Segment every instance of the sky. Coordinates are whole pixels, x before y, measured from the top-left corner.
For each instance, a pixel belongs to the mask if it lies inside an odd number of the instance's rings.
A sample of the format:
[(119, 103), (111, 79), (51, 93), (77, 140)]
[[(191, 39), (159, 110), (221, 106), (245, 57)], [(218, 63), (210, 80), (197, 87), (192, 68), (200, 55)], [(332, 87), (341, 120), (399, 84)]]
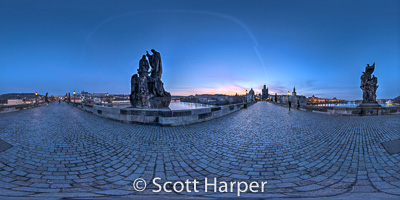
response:
[(74, 91), (107, 92), (114, 94), (129, 94), (131, 75), (137, 72), (139, 60), (146, 52), (155, 49), (161, 53), (163, 68), (162, 80), (166, 90), (175, 95), (210, 94), (243, 94), (252, 87), (258, 94), (266, 83), (270, 94), (285, 94), (296, 86), (296, 92), (300, 95), (353, 100), (363, 98), (359, 80), (366, 65), (376, 63), (374, 75), (378, 78), (377, 98), (393, 98), (400, 95), (400, 1), (381, 0), (377, 1), (307, 0), (297, 1), (240, 0), (142, 1), (94, 1), (81, 0), (64, 1), (52, 0), (46, 1), (0, 0), (0, 94), (16, 92), (37, 92), (41, 94), (59, 95)]

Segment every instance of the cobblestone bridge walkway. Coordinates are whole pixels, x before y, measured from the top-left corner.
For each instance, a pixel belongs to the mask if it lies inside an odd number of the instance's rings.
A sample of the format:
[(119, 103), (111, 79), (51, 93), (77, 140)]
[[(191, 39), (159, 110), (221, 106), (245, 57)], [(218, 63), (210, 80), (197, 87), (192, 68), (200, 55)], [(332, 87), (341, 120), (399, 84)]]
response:
[[(164, 127), (134, 124), (126, 124), (101, 118), (64, 104), (55, 103), (51, 105), (13, 113), (0, 114), (0, 139), (14, 146), (0, 153), (0, 196), (35, 197), (90, 197), (114, 195), (130, 196), (154, 194), (151, 189), (156, 187), (149, 182), (153, 177), (159, 177), (165, 180), (200, 180), (217, 177), (219, 181), (267, 181), (265, 193), (245, 193), (240, 197), (320, 197), (361, 193), (371, 193), (364, 196), (380, 194), (400, 198), (400, 155), (388, 153), (380, 143), (400, 138), (400, 115), (363, 117), (333, 116), (294, 110), (288, 113), (287, 108), (261, 102), (247, 108), (218, 119), (198, 124), (182, 127)], [(237, 193), (207, 193), (203, 192), (197, 193), (161, 194), (166, 195), (195, 195), (205, 197), (235, 197)], [(142, 192), (134, 192), (131, 182), (140, 177), (148, 181), (149, 188)]]

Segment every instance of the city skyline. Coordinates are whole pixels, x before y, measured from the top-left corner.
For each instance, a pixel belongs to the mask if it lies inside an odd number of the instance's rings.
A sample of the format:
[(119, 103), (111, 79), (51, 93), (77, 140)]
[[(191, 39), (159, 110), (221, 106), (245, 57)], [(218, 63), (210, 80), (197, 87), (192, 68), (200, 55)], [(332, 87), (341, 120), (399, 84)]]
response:
[(0, 13), (4, 21), (0, 22), (2, 29), (0, 33), (0, 64), (2, 71), (0, 78), (0, 93), (37, 92), (41, 94), (60, 95), (73, 91), (106, 92), (117, 94), (130, 94), (130, 76), (135, 73), (141, 56), (153, 48), (160, 52), (163, 60), (164, 73), (162, 78), (166, 89), (174, 95), (215, 94), (243, 94), (252, 87), (259, 94), (264, 84), (269, 88), (270, 94), (285, 94), (295, 87), (299, 95), (355, 100), (363, 98), (360, 86), (360, 77), (366, 65), (376, 62), (375, 75), (378, 79), (377, 99), (395, 98), (400, 95), (399, 81), (400, 67), (399, 48), (400, 22), (399, 17), (400, 3), (396, 1), (340, 1), (330, 2), (308, 1), (285, 1), (281, 2), (259, 1), (232, 1), (228, 4), (222, 1), (172, 1), (168, 2), (156, 1), (151, 5), (142, 2), (120, 1), (116, 3), (97, 0), (95, 4), (88, 1), (71, 2), (58, 1), (20, 2), (1, 2)]

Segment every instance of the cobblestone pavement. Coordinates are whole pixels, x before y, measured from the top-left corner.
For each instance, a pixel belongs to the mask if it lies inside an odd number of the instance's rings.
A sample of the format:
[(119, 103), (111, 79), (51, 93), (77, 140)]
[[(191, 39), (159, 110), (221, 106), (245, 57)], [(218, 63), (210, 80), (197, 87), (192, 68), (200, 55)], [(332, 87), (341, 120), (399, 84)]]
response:
[[(0, 153), (0, 196), (33, 197), (90, 197), (114, 195), (130, 196), (154, 194), (151, 190), (157, 188), (148, 181), (155, 177), (173, 181), (191, 179), (204, 180), (204, 176), (211, 178), (217, 177), (219, 181), (268, 181), (264, 193), (242, 193), (240, 197), (269, 197), (273, 198), (308, 197), (322, 197), (363, 193), (366, 197), (380, 194), (392, 197), (400, 197), (400, 154), (388, 154), (380, 143), (400, 138), (400, 115), (376, 116), (333, 116), (294, 110), (290, 111), (281, 106), (260, 102), (250, 107), (211, 121), (183, 127), (164, 127), (136, 124), (126, 124), (98, 117), (65, 104), (57, 104), (11, 113), (0, 114), (0, 138), (14, 147)], [(182, 192), (177, 195), (195, 195), (205, 197), (236, 197), (236, 193), (207, 193), (201, 191), (197, 193)], [(131, 182), (140, 177), (148, 182), (148, 189), (142, 192), (134, 192)], [(161, 193), (163, 198), (177, 193)], [(199, 188), (205, 188), (202, 183)]]

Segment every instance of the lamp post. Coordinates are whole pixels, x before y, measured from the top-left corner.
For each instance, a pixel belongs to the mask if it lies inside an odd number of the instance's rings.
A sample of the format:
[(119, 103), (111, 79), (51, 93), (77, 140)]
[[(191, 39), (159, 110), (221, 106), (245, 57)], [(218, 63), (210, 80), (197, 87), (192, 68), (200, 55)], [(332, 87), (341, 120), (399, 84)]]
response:
[(248, 97), (247, 96), (248, 92), (246, 88), (245, 94), (246, 92), (246, 102), (247, 104)]
[(37, 97), (38, 93), (36, 91), (35, 96), (36, 102), (35, 102), (38, 106), (38, 102)]
[(289, 96), (290, 96), (290, 92), (288, 90), (287, 97), (287, 101), (289, 102), (290, 101)]
[(74, 105), (75, 103), (75, 91), (73, 91), (74, 101)]

